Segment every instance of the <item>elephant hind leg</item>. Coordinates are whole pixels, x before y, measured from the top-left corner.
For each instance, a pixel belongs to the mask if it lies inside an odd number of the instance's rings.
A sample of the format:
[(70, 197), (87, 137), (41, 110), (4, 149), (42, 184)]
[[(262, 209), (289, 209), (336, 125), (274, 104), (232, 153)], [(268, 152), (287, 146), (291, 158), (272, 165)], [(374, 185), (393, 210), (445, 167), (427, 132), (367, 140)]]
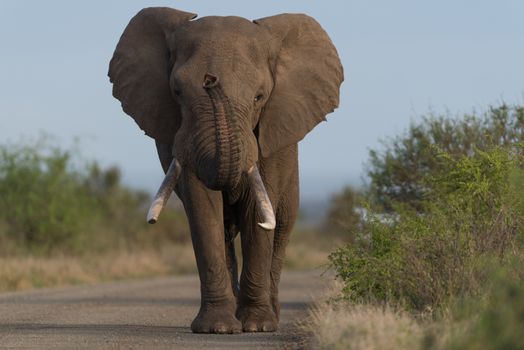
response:
[(226, 260), (228, 271), (230, 275), (232, 286), (233, 293), (236, 298), (238, 298), (239, 290), (238, 263), (237, 262), (235, 250), (235, 239), (228, 240), (226, 234)]
[(228, 205), (224, 205), (224, 221), (225, 243), (225, 252), (227, 268), (229, 273), (232, 286), (233, 293), (236, 299), (238, 298), (239, 290), (239, 283), (238, 264), (236, 256), (235, 245), (235, 239), (239, 232), (238, 228), (234, 220), (233, 212)]

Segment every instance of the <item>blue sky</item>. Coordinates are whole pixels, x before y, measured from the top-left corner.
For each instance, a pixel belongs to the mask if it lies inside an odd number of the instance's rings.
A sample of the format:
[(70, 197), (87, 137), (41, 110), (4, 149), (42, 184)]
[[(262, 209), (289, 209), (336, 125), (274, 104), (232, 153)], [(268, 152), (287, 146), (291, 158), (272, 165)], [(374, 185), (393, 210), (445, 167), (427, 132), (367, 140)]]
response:
[(168, 6), (203, 15), (237, 15), (252, 19), (285, 12), (301, 12), (315, 17), (327, 31), (337, 47), (345, 70), (346, 80), (342, 87), (340, 108), (300, 143), (302, 198), (324, 198), (346, 184), (359, 185), (369, 148), (379, 148), (379, 139), (394, 135), (404, 130), (411, 121), (431, 111), (455, 114), (485, 109), (490, 103), (524, 103), (524, 1), (451, 1), (390, 1), (282, 1), (268, 0), (256, 2), (238, 1), (17, 1), (1, 0), (0, 8), (0, 143), (33, 137), (43, 132), (53, 135), (66, 147), (79, 137), (84, 157), (98, 160), (105, 165), (116, 164), (122, 168), (126, 183), (153, 191), (161, 181), (162, 173), (156, 157), (153, 140), (143, 136), (133, 121), (122, 112), (118, 101), (111, 96), (111, 86), (107, 78), (107, 66), (119, 37), (131, 17), (145, 6)]

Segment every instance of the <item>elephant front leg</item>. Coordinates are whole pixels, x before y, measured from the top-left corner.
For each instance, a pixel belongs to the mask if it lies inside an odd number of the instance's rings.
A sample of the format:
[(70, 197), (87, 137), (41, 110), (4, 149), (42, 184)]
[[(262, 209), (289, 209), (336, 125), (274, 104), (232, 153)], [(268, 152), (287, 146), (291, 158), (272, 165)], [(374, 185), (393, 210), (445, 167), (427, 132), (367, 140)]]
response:
[(201, 285), (201, 306), (198, 314), (192, 323), (191, 328), (194, 333), (240, 333), (242, 328), (241, 324), (235, 316), (236, 300), (233, 294), (229, 273), (226, 265), (222, 196), (221, 192), (208, 190), (191, 172), (182, 172), (179, 188), (189, 222), (194, 250), (198, 268)]
[(257, 226), (254, 218), (249, 226), (241, 228), (241, 234), (243, 258), (243, 265), (240, 283), (239, 304), (237, 312), (237, 317), (242, 323), (243, 332), (271, 332), (277, 330), (278, 321), (274, 311), (271, 305), (270, 294), (270, 276), (272, 252), (274, 231), (267, 231)]

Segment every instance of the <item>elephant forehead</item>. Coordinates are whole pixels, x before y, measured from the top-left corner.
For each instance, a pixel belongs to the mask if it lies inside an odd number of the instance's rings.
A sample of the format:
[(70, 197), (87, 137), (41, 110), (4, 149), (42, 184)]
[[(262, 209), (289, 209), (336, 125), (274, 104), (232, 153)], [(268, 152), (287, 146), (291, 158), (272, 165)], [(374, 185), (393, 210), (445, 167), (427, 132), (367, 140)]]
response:
[(226, 17), (210, 16), (189, 22), (175, 34), (176, 47), (187, 52), (206, 52), (213, 55), (235, 55), (257, 61), (268, 52), (268, 48), (271, 38), (268, 32), (259, 26), (248, 20), (240, 17), (230, 16)]
[(194, 33), (202, 32), (208, 35), (232, 35), (245, 36), (256, 35), (258, 31), (258, 26), (251, 21), (241, 17), (233, 16), (209, 16), (188, 22), (185, 27)]

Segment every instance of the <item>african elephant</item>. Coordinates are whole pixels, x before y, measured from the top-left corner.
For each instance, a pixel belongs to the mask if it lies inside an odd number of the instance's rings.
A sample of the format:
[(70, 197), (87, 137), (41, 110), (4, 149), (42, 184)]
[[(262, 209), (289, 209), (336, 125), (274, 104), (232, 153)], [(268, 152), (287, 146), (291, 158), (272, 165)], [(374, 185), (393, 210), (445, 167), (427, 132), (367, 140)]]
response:
[[(299, 191), (297, 142), (338, 106), (340, 86), (343, 80), (343, 71), (336, 49), (326, 33), (314, 19), (302, 14), (283, 14), (252, 21), (238, 17), (222, 17), (212, 16), (195, 19), (197, 15), (169, 8), (145, 8), (129, 21), (117, 45), (109, 67), (109, 76), (113, 86), (113, 95), (121, 101), (122, 107), (155, 142), (162, 167), (167, 174), (152, 210), (162, 205), (173, 188), (182, 201), (188, 218), (201, 285), (201, 307), (191, 326), (192, 331), (198, 333), (270, 332), (277, 329), (279, 316), (278, 287), (287, 243), (297, 215)], [(241, 275), (239, 280), (233, 242), (240, 232), (243, 259)], [(157, 211), (148, 218), (153, 222), (158, 215)]]

